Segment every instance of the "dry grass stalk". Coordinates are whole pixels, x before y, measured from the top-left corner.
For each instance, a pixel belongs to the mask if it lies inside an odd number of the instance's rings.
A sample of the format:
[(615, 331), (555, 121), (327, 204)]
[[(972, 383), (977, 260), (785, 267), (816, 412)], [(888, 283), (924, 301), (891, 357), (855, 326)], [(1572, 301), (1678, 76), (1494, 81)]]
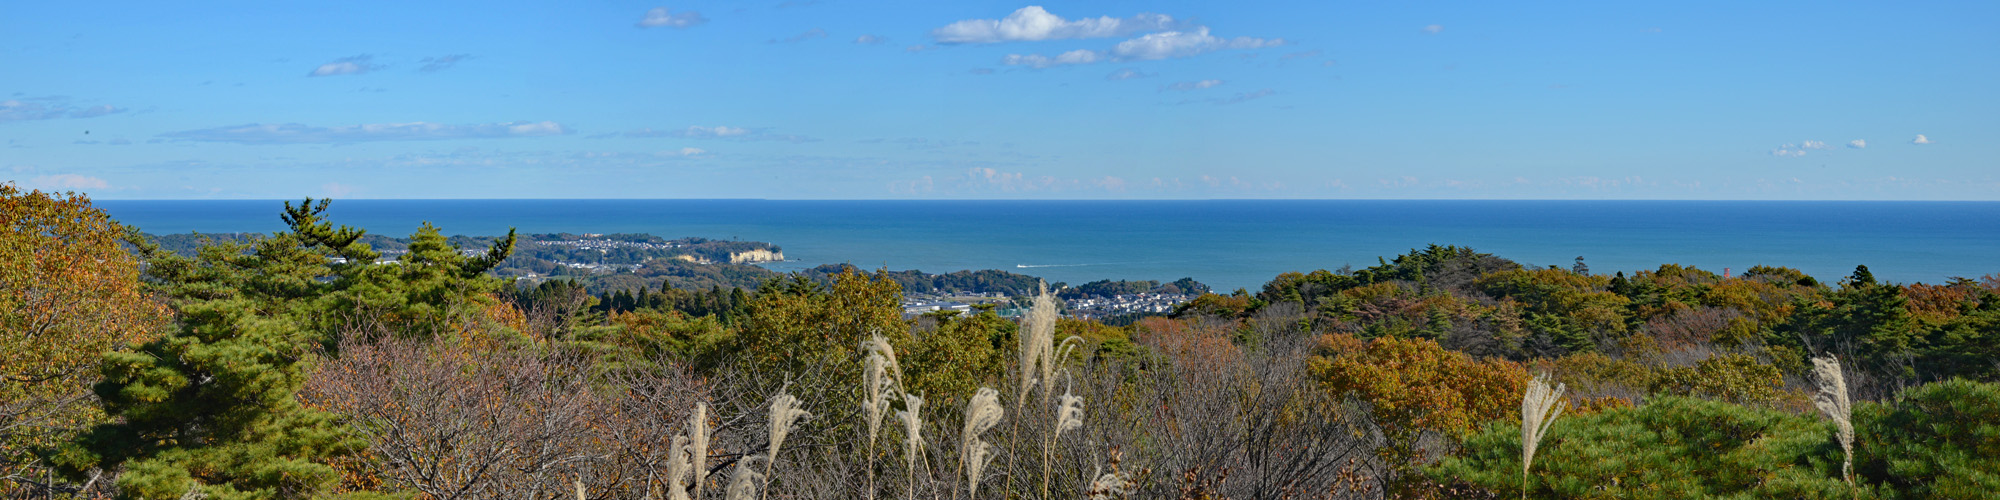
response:
[(770, 477), (782, 444), (798, 420), (811, 414), (801, 408), (799, 399), (782, 391), (772, 399), (769, 415), (769, 447), (767, 453), (764, 490), (762, 495), (768, 495)]
[(693, 472), (692, 460), (688, 453), (689, 438), (684, 434), (674, 436), (671, 442), (667, 474), (668, 500), (686, 500), (690, 498), (687, 492), (687, 476)]
[(584, 485), (580, 478), (573, 480), (574, 492), (576, 500), (587, 500), (586, 490)]
[[(865, 353), (863, 374), (864, 380), (863, 414), (867, 425), (867, 443), (868, 457), (866, 497), (873, 500), (875, 493), (875, 467), (871, 464), (875, 456), (875, 446), (882, 422), (889, 409), (890, 397), (895, 391), (900, 379), (900, 368), (896, 366), (893, 347), (878, 332), (860, 346)], [(892, 371), (897, 374), (897, 378), (891, 378)]]
[(725, 492), (725, 500), (751, 500), (758, 497), (758, 481), (765, 476), (756, 472), (752, 469), (751, 465), (758, 456), (743, 456), (737, 463), (736, 469), (731, 475), (731, 481)]
[(1059, 400), (1059, 405), (1057, 409), (1057, 421), (1044, 448), (1044, 460), (1042, 474), (1041, 498), (1049, 498), (1049, 486), (1052, 473), (1052, 464), (1056, 443), (1063, 432), (1079, 429), (1083, 426), (1083, 398), (1073, 394), (1071, 388), (1066, 386), (1065, 391)]
[(1818, 387), (1818, 392), (1814, 398), (1814, 405), (1834, 421), (1837, 431), (1837, 436), (1844, 453), (1843, 470), (1843, 479), (1853, 485), (1851, 470), (1853, 457), (1854, 430), (1851, 422), (1852, 408), (1848, 389), (1844, 379), (1844, 373), (1837, 358), (1829, 356), (1813, 359), (1815, 379)]
[(1016, 405), (1017, 411), (1022, 408), (1032, 388), (1039, 384), (1046, 384), (1048, 378), (1036, 376), (1048, 371), (1049, 360), (1058, 313), (1054, 298), (1048, 293), (1047, 284), (1042, 282), (1039, 293), (1033, 299), (1030, 309), (1024, 319), (1024, 332), (1017, 336), (1020, 383)]
[(1562, 397), (1567, 387), (1559, 383), (1552, 388), (1548, 383), (1548, 374), (1542, 374), (1529, 381), (1522, 403), (1522, 444), (1523, 448), (1522, 497), (1526, 498), (1528, 473), (1540, 442), (1567, 404)]
[(905, 432), (905, 449), (907, 473), (909, 480), (909, 492), (910, 498), (914, 499), (916, 495), (916, 475), (915, 470), (923, 444), (923, 439), (921, 435), (921, 409), (924, 402), (920, 397), (912, 394), (904, 393), (903, 397), (905, 410), (898, 411), (897, 415), (903, 424)]
[(708, 430), (707, 406), (706, 402), (698, 402), (690, 418), (687, 431), (690, 438), (690, 447), (689, 454), (694, 488), (691, 496), (698, 498), (703, 494), (703, 487), (707, 471), (708, 448), (710, 443)]
[(998, 400), (998, 392), (991, 388), (981, 387), (967, 406), (961, 437), (961, 449), (960, 466), (968, 477), (968, 498), (976, 498), (976, 489), (985, 467), (990, 457), (990, 444), (980, 439), (979, 436), (999, 423), (1004, 417), (1004, 410)]

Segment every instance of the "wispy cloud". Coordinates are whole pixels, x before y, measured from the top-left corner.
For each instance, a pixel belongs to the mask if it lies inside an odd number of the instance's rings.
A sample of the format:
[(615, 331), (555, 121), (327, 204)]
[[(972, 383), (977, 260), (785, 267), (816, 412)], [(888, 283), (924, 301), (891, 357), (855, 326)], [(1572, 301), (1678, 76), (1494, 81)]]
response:
[(362, 54), (337, 59), (319, 66), (308, 74), (309, 77), (315, 77), (363, 74), (384, 68), (385, 66), (372, 63), (373, 56), (369, 54)]
[(1772, 156), (1785, 157), (1801, 157), (1806, 155), (1806, 149), (1797, 144), (1787, 143), (1771, 151)]
[(1435, 24), (1425, 26), (1420, 30), (1424, 33), (1433, 35), (1441, 33), (1444, 29), (1443, 25)]
[(298, 144), (341, 144), (362, 142), (508, 138), (550, 136), (571, 133), (569, 129), (554, 121), (454, 125), (422, 122), (383, 124), (369, 124), (335, 127), (318, 127), (294, 123), (280, 124), (252, 124), (175, 132), (160, 134), (162, 138), (191, 141), (218, 142), (257, 145)]
[(1027, 66), (1037, 68), (1044, 68), (1062, 65), (1085, 64), (1096, 62), (1104, 57), (1099, 53), (1089, 50), (1080, 49), (1063, 53), (1053, 58), (1037, 54), (1020, 55), (1016, 54), (1011, 54), (1002, 59), (1002, 64), (1016, 66)]
[(43, 96), (0, 101), (0, 122), (43, 120), (63, 118), (90, 118), (125, 112), (128, 109), (108, 105), (78, 106), (67, 96)]
[(829, 35), (824, 29), (818, 28), (814, 28), (801, 33), (781, 39), (772, 39), (768, 43), (796, 43), (812, 39), (825, 38)]
[(1148, 73), (1144, 73), (1132, 68), (1122, 68), (1107, 75), (1105, 79), (1114, 81), (1121, 80), (1126, 80), (1152, 77), (1157, 75)]
[(852, 43), (859, 44), (863, 44), (867, 45), (880, 44), (885, 42), (886, 38), (877, 35), (869, 34), (863, 34), (854, 39)]
[(461, 61), (473, 58), (471, 54), (453, 54), (443, 56), (422, 58), (419, 62), (423, 64), (418, 70), (422, 72), (429, 73), (451, 68)]
[(1168, 85), (1162, 86), (1161, 90), (1165, 91), (1169, 90), (1174, 91), (1187, 91), (1211, 88), (1222, 85), (1225, 81), (1214, 79), (1206, 79), (1208, 80), (1178, 82)]
[(636, 25), (643, 28), (665, 27), (676, 28), (686, 28), (702, 24), (709, 21), (698, 12), (692, 10), (675, 13), (666, 7), (658, 7), (648, 10), (643, 18)]
[(1150, 34), (1120, 43), (1111, 50), (1112, 55), (1122, 60), (1151, 60), (1186, 57), (1217, 50), (1232, 49), (1250, 49), (1286, 45), (1286, 40), (1245, 37), (1226, 39), (1211, 36), (1207, 27), (1201, 27), (1191, 31), (1170, 31)]
[(669, 137), (699, 139), (716, 139), (746, 141), (775, 141), (799, 143), (817, 141), (817, 139), (806, 136), (773, 134), (765, 130), (726, 126), (697, 126), (678, 129), (660, 130), (645, 128), (626, 132), (620, 135), (629, 138), (650, 138)]
[(1934, 142), (1925, 136), (1927, 135), (1919, 134), (1910, 143), (1920, 145), (1932, 144)]
[(959, 21), (931, 31), (930, 35), (937, 43), (946, 44), (988, 43), (1066, 39), (1102, 38), (1124, 36), (1136, 33), (1174, 29), (1178, 24), (1170, 16), (1146, 13), (1127, 18), (1104, 17), (1067, 20), (1048, 12), (1041, 6), (1030, 6), (1019, 9), (1002, 19), (976, 19)]
[(1867, 147), (1867, 143), (1866, 140), (1861, 139), (1858, 139), (1847, 142), (1847, 147), (1853, 149), (1863, 149)]
[(33, 177), (27, 180), (24, 187), (32, 189), (61, 190), (94, 189), (106, 189), (110, 186), (104, 179), (74, 174), (56, 174)]
[(1831, 149), (1824, 141), (1808, 140), (1800, 142), (1799, 147), (1803, 149), (1816, 149), (1820, 150)]
[(1154, 60), (1189, 57), (1218, 50), (1237, 49), (1251, 49), (1286, 45), (1287, 41), (1280, 38), (1270, 39), (1251, 37), (1221, 38), (1210, 35), (1208, 27), (1201, 27), (1190, 31), (1169, 31), (1149, 34), (1121, 42), (1108, 51), (1074, 50), (1052, 57), (1035, 54), (1010, 54), (1003, 59), (1003, 64), (1043, 68), (1062, 65), (1085, 64), (1106, 61)]

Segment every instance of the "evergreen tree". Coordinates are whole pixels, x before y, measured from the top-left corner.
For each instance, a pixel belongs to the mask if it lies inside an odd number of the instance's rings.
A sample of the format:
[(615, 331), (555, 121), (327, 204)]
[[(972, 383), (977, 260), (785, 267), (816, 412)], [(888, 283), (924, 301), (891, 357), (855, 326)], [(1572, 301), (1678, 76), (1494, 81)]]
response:
[(123, 418), (116, 422), (99, 425), (55, 453), (52, 460), (67, 476), (82, 477), (91, 469), (124, 469), (116, 481), (122, 498), (177, 499), (194, 492), (212, 499), (285, 499), (314, 497), (329, 490), (341, 475), (323, 461), (358, 451), (366, 443), (346, 433), (331, 414), (303, 407), (294, 396), (308, 374), (302, 361), (312, 339), (289, 321), (260, 316), (253, 302), (242, 298), (199, 302), (181, 307), (182, 320), (176, 333), (133, 350), (107, 353), (101, 368), (105, 379), (94, 388), (108, 414)]

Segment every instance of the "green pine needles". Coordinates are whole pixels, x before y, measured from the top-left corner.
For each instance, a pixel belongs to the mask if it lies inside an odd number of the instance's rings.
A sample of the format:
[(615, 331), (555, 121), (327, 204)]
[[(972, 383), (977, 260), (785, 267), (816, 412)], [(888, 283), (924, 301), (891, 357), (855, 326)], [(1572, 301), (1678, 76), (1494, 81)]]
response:
[(334, 415), (302, 406), (294, 396), (306, 378), (300, 357), (309, 340), (289, 322), (258, 317), (247, 300), (225, 300), (192, 304), (182, 308), (182, 323), (174, 334), (132, 350), (107, 353), (102, 368), (105, 380), (95, 387), (107, 413), (119, 419), (96, 427), (58, 453), (56, 460), (68, 475), (80, 477), (92, 469), (125, 469), (116, 482), (124, 498), (177, 499), (192, 493), (212, 499), (288, 499), (317, 497), (331, 488), (341, 475), (322, 461), (358, 451), (365, 444), (336, 424)]

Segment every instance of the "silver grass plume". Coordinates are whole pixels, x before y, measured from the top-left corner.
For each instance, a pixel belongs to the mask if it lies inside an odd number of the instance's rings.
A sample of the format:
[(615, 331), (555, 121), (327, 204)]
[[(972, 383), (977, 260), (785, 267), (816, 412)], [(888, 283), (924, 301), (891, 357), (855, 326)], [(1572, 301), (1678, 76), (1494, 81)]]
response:
[(967, 475), (969, 497), (976, 497), (976, 489), (990, 455), (990, 444), (979, 439), (980, 435), (998, 424), (1004, 417), (1004, 409), (998, 401), (998, 391), (991, 388), (981, 387), (967, 407), (961, 437), (961, 467)]
[(705, 402), (698, 402), (690, 418), (688, 426), (688, 433), (690, 437), (690, 447), (689, 454), (694, 488), (691, 495), (698, 498), (702, 496), (710, 444), (707, 411), (707, 406)]
[(575, 496), (576, 500), (587, 500), (586, 490), (584, 485), (580, 478), (578, 478), (573, 481)]
[(1047, 499), (1052, 472), (1052, 462), (1057, 443), (1062, 433), (1083, 427), (1083, 398), (1073, 394), (1070, 386), (1066, 384), (1065, 391), (1058, 401), (1057, 421), (1044, 448), (1044, 460), (1042, 472), (1041, 497)]
[[(783, 442), (786, 438), (797, 420), (811, 414), (801, 408), (799, 400), (795, 397), (786, 393), (782, 389), (771, 401), (769, 416), (769, 446), (766, 463), (764, 494), (768, 495), (770, 476)], [(731, 489), (736, 488), (732, 483)]]
[(758, 482), (764, 475), (754, 471), (749, 465), (759, 456), (745, 456), (738, 461), (736, 469), (731, 475), (731, 480), (725, 492), (725, 500), (752, 500), (758, 497)]
[(1086, 498), (1090, 500), (1108, 500), (1129, 497), (1136, 493), (1135, 481), (1118, 471), (1113, 471), (1096, 474), (1086, 493)]
[(864, 397), (862, 402), (863, 410), (867, 425), (868, 445), (872, 448), (878, 437), (882, 422), (889, 409), (889, 398), (895, 390), (897, 380), (890, 377), (895, 364), (893, 348), (883, 336), (876, 334), (862, 344), (862, 348), (866, 354), (864, 362)]
[(1558, 384), (1552, 387), (1548, 384), (1548, 374), (1544, 373), (1529, 381), (1522, 403), (1522, 442), (1523, 449), (1522, 496), (1526, 498), (1527, 478), (1539, 443), (1567, 405), (1562, 396), (1566, 389), (1566, 385)]
[[(890, 398), (901, 383), (901, 371), (895, 357), (893, 346), (878, 332), (862, 343), (860, 348), (865, 352), (863, 377), (864, 381), (862, 407), (867, 426), (867, 448), (869, 460), (873, 461), (875, 454), (875, 444), (879, 435), (882, 422), (890, 407)], [(868, 480), (867, 497), (873, 499), (875, 494), (875, 468), (871, 465), (867, 470)]]
[(1053, 341), (1054, 331), (1058, 313), (1053, 297), (1048, 293), (1046, 282), (1041, 282), (1039, 293), (1033, 299), (1030, 309), (1024, 319), (1025, 331), (1018, 335), (1018, 358), (1020, 374), (1020, 386), (1016, 401), (1017, 411), (1021, 408), (1032, 388), (1039, 383), (1045, 383), (1047, 379), (1036, 377), (1041, 373)]
[(690, 439), (684, 434), (674, 436), (671, 442), (667, 474), (668, 500), (688, 500), (687, 485), (687, 477), (692, 471), (692, 461), (686, 450)]
[(1854, 430), (1851, 421), (1852, 407), (1844, 377), (1844, 373), (1837, 358), (1829, 356), (1813, 359), (1814, 373), (1818, 388), (1818, 392), (1813, 400), (1816, 407), (1834, 421), (1837, 431), (1837, 436), (1845, 454), (1843, 465), (1843, 479), (1852, 485), (1851, 470), (1853, 455)]
[(1083, 426), (1083, 410), (1084, 398), (1073, 394), (1067, 386), (1065, 392), (1059, 399), (1057, 426), (1054, 433), (1058, 437), (1064, 432), (1079, 429)]
[(903, 392), (904, 409), (897, 412), (898, 417), (904, 425), (905, 435), (905, 450), (907, 471), (910, 482), (910, 494), (913, 499), (915, 495), (915, 470), (924, 441), (921, 435), (921, 411), (924, 401), (918, 396)]
[[(1044, 348), (1043, 354), (1041, 380), (1046, 381), (1043, 385), (1043, 403), (1047, 404), (1051, 399), (1054, 380), (1062, 360), (1068, 359), (1082, 342), (1081, 338), (1073, 335), (1064, 339), (1059, 346), (1053, 345)], [(1063, 373), (1067, 373), (1066, 368)]]

